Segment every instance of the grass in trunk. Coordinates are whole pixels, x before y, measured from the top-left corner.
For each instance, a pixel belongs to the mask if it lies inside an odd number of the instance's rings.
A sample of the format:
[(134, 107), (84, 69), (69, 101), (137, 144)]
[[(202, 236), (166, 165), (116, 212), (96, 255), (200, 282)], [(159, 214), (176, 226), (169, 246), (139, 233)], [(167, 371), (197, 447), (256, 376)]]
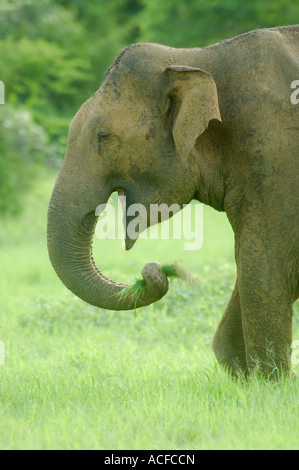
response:
[[(162, 272), (170, 279), (179, 279), (191, 285), (199, 284), (199, 280), (193, 273), (189, 273), (181, 267), (176, 263), (166, 265), (162, 265), (161, 268)], [(134, 284), (125, 288), (115, 295), (121, 300), (126, 299), (129, 295), (134, 301), (136, 306), (139, 297), (144, 295), (146, 291), (146, 283), (144, 279), (137, 279)]]

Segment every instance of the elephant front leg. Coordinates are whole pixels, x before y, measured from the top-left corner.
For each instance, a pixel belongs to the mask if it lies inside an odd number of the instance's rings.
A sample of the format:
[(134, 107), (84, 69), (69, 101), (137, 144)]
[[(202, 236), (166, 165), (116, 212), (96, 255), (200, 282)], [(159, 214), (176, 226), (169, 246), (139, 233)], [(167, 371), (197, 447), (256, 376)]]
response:
[(276, 292), (273, 293), (273, 288), (265, 290), (262, 286), (259, 292), (252, 290), (254, 286), (248, 281), (244, 280), (240, 287), (240, 293), (246, 353), (246, 360), (249, 371), (258, 370), (258, 372), (267, 377), (278, 376), (284, 372), (288, 373), (290, 370), (291, 346), (292, 338), (292, 306), (290, 302), (285, 299), (283, 292), (279, 298)]
[(249, 372), (256, 371), (263, 376), (270, 378), (280, 377), (282, 373), (290, 373), (290, 367), (292, 332), (292, 295), (290, 287), (291, 283), (285, 265), (277, 252), (270, 251), (256, 234), (251, 233), (246, 239), (246, 243), (238, 251), (237, 261), (239, 293), (246, 354), (246, 361)]
[(233, 376), (237, 376), (240, 372), (248, 376), (248, 371), (246, 359), (246, 353), (241, 314), (240, 299), (238, 285), (238, 280), (237, 280), (231, 299), (224, 313), (214, 338), (213, 343), (213, 349), (216, 357), (220, 364)]

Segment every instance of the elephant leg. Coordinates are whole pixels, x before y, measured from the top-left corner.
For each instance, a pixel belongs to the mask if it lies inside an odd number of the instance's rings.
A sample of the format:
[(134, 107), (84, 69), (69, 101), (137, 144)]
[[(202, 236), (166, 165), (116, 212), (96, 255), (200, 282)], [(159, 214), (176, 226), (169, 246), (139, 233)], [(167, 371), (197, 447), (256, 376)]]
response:
[(246, 243), (240, 244), (237, 252), (238, 282), (244, 336), (246, 352), (246, 359), (249, 372), (257, 370), (261, 376), (277, 378), (283, 373), (290, 373), (292, 333), (292, 319), (293, 313), (292, 308), (294, 293), (292, 287), (295, 283), (293, 278), (295, 274), (288, 270), (283, 257), (273, 249), (273, 244), (266, 245), (262, 237), (253, 232), (247, 232)]
[(292, 303), (280, 289), (273, 293), (273, 289), (269, 289), (267, 293), (261, 286), (261, 291), (255, 292), (252, 290), (249, 281), (244, 280), (240, 281), (240, 294), (243, 324), (246, 352), (246, 359), (249, 371), (257, 369), (263, 375), (267, 377), (272, 376), (278, 376), (283, 372), (290, 372), (290, 366), (292, 335)]
[(237, 280), (231, 299), (224, 313), (214, 338), (213, 343), (213, 349), (217, 359), (222, 366), (226, 369), (235, 377), (238, 372), (243, 372), (247, 376), (248, 372), (246, 360), (246, 355), (245, 346), (242, 323), (240, 301), (238, 285), (238, 280)]

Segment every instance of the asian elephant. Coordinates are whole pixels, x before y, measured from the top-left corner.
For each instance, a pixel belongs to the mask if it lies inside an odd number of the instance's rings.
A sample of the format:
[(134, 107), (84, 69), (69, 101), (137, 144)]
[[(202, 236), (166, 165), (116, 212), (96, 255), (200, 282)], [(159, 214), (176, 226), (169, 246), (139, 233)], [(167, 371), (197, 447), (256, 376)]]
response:
[[(292, 99), (294, 81), (299, 80), (299, 25), (253, 31), (208, 47), (188, 49), (178, 49), (151, 43), (134, 44), (123, 50), (106, 72), (102, 86), (80, 108), (70, 126), (65, 159), (51, 198), (48, 214), (48, 247), (50, 259), (59, 277), (68, 288), (88, 303), (107, 309), (122, 310), (135, 308), (132, 297), (118, 298), (114, 295), (125, 287), (105, 277), (97, 268), (92, 257), (92, 238), (96, 223), (95, 208), (106, 201), (114, 190), (126, 194), (127, 206), (137, 202), (149, 208), (150, 204), (186, 204), (195, 199), (226, 213), (235, 235), (236, 284), (213, 341), (213, 348), (218, 361), (234, 375), (240, 369), (246, 376), (256, 369), (257, 361), (262, 375), (275, 375), (275, 371), (289, 372), (292, 335), (292, 305), (299, 295), (299, 233), (298, 229), (299, 171), (299, 105)], [(137, 308), (158, 300), (167, 292), (168, 282), (158, 263), (148, 263), (142, 272), (147, 284), (146, 294), (137, 301)], [(127, 235), (125, 248), (130, 249), (134, 242)]]

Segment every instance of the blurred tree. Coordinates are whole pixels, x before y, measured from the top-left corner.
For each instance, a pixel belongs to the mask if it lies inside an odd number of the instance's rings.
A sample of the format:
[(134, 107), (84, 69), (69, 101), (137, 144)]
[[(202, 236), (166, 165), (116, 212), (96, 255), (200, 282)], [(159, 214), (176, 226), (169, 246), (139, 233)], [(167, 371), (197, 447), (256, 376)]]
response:
[(47, 133), (41, 127), (35, 124), (29, 111), (25, 109), (16, 109), (10, 105), (0, 106), (0, 213), (5, 213), (14, 214), (20, 212), (22, 208), (22, 198), (23, 194), (30, 186), (32, 179), (35, 175), (37, 170), (37, 164), (41, 162), (50, 150)]
[(30, 110), (33, 120), (43, 127), (50, 136), (50, 140), (55, 141), (57, 150), (62, 156), (65, 148), (68, 127), (71, 117), (84, 99), (90, 96), (92, 88), (91, 66), (89, 58), (84, 49), (84, 28), (76, 21), (72, 12), (62, 7), (55, 0), (28, 0), (24, 2), (20, 0), (2, 0), (0, 7), (0, 79), (5, 83), (6, 103), (23, 106)]
[(87, 45), (87, 55), (91, 65), (92, 75), (93, 91), (99, 87), (103, 79), (104, 73), (113, 60), (119, 53), (121, 49), (130, 44), (138, 41), (139, 34), (138, 17), (139, 12), (143, 9), (142, 0), (100, 0), (90, 0), (87, 2), (83, 0), (57, 0), (58, 3), (71, 10), (74, 16), (84, 29), (84, 36), (82, 39)]
[(62, 110), (73, 104), (73, 101), (79, 86), (89, 80), (89, 73), (88, 75), (89, 64), (88, 60), (83, 57), (69, 57), (67, 50), (57, 44), (38, 38), (33, 41), (27, 37), (23, 37), (16, 41), (11, 37), (1, 40), (0, 70), (2, 70), (1, 78), (7, 86), (7, 98), (10, 103), (15, 103), (25, 104), (30, 108), (40, 109), (46, 106), (51, 107), (57, 110)]
[(45, 0), (23, 2), (19, 0), (4, 0), (0, 7), (0, 45), (1, 49), (0, 64), (1, 78), (7, 85), (7, 101), (25, 103), (31, 108), (37, 108), (46, 105), (61, 110), (65, 108), (72, 107), (76, 92), (81, 86), (86, 87), (90, 76), (90, 63), (84, 51), (84, 29), (75, 19), (72, 13), (60, 7), (55, 1)]
[(183, 0), (142, 0), (143, 8), (139, 16), (140, 33), (139, 39), (143, 41), (156, 42), (176, 47), (200, 47), (212, 44), (222, 39), (230, 38), (248, 31), (259, 28), (293, 24), (298, 21), (299, 0), (269, 0), (265, 3), (258, 0), (245, 1), (241, 0), (191, 0), (187, 2)]
[(27, 0), (2, 0), (0, 7), (0, 78), (6, 85), (6, 102), (25, 105), (31, 110), (34, 119), (47, 130), (54, 139), (59, 139), (60, 134), (66, 135), (67, 131), (65, 116), (69, 120), (84, 100), (88, 98), (101, 84), (105, 71), (123, 46), (136, 40), (139, 32), (133, 20), (141, 8), (138, 0), (103, 0), (99, 2), (95, 0), (86, 1), (81, 0)]

